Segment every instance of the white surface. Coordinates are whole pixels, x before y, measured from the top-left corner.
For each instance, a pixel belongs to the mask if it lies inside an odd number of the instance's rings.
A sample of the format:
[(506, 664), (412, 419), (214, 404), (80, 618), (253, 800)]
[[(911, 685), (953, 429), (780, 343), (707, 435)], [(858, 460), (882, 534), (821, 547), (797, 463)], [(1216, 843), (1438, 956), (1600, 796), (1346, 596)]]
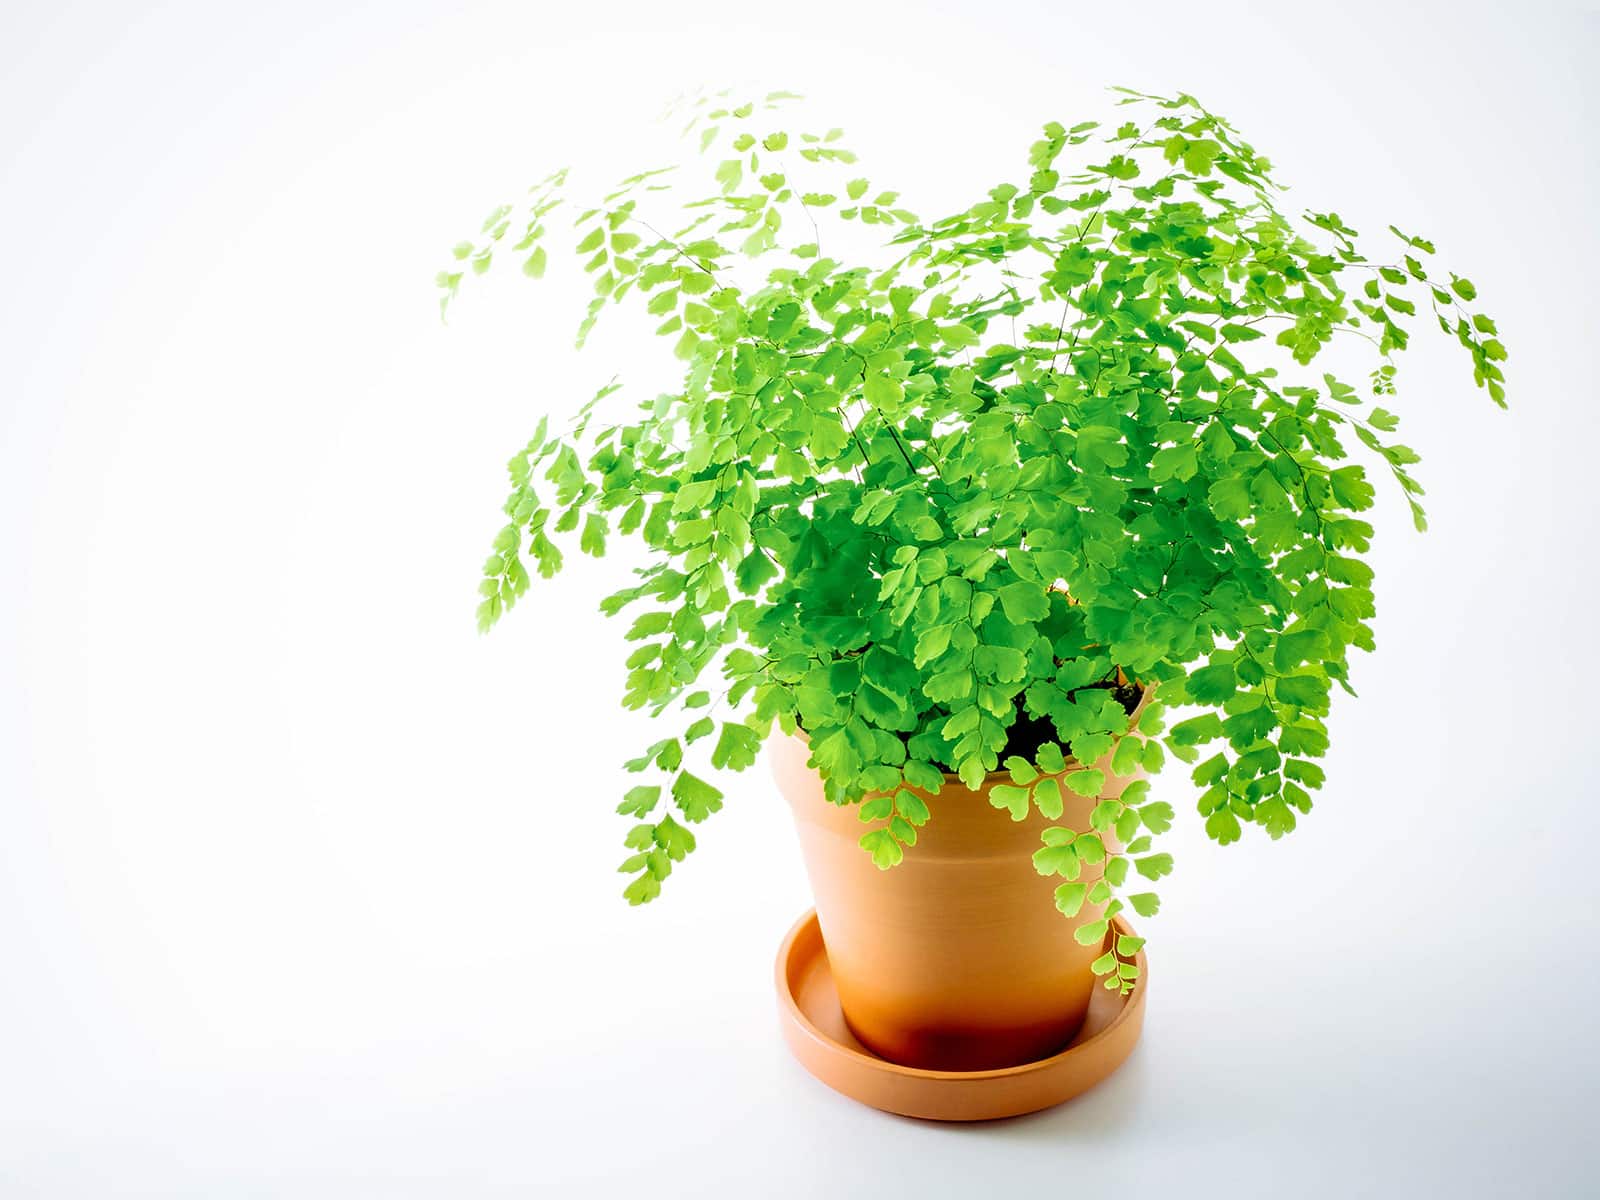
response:
[[(1597, 20), (1580, 8), (1159, 7), (970, 5), (685, 9), (279, 5), (10, 5), (0, 15), (0, 163), (7, 283), (0, 301), (0, 964), (0, 1197), (926, 1196), (1101, 1195), (1593, 1195), (1596, 1028), (1595, 510), (1594, 221)], [(629, 912), (617, 898), (619, 763), (645, 732), (619, 715), (620, 642), (592, 606), (620, 562), (538, 589), (489, 640), (471, 630), (472, 587), (502, 496), (501, 464), (546, 407), (569, 408), (616, 371), (659, 385), (616, 337), (571, 358), (572, 291), (489, 276), (440, 327), (429, 283), (445, 249), (497, 201), (562, 160), (627, 171), (655, 156), (610, 143), (665, 141), (645, 117), (682, 86), (745, 82), (808, 91), (819, 123), (846, 120), (876, 181), (899, 183), (924, 213), (961, 201), (971, 183), (1015, 175), (1037, 123), (1104, 113), (1106, 83), (1196, 91), (1272, 156), (1305, 204), (1334, 207), (1360, 228), (1416, 227), (1476, 281), (1511, 350), (1512, 413), (1495, 413), (1445, 345), (1407, 355), (1400, 407), (1430, 490), (1434, 532), (1418, 539), (1388, 493), (1377, 556), (1380, 654), (1357, 665), (1363, 700), (1338, 707), (1328, 790), (1291, 840), (1216, 849), (1187, 821), (1153, 942), (1148, 1035), (1126, 1070), (1094, 1095), (1040, 1117), (969, 1129), (916, 1124), (861, 1109), (816, 1085), (786, 1058), (775, 1031), (769, 959), (807, 894), (785, 817), (763, 773), (745, 774), (660, 904)], [(1184, 777), (1167, 775), (1156, 791), (1192, 813)]]

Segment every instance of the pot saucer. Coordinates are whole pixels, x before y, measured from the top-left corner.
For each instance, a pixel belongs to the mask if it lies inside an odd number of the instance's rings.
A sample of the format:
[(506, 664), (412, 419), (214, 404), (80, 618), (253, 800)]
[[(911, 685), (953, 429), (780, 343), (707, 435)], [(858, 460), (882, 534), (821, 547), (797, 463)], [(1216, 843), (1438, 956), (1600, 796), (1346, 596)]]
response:
[[(1131, 1053), (1142, 1029), (1149, 968), (1143, 950), (1139, 952), (1140, 983), (1124, 998), (1096, 984), (1084, 1027), (1067, 1047), (1055, 1055), (1015, 1067), (976, 1071), (939, 1071), (900, 1066), (871, 1053), (852, 1035), (844, 1020), (815, 912), (810, 910), (793, 926), (781, 945), (775, 966), (782, 1032), (793, 1054), (813, 1076), (842, 1094), (873, 1107), (906, 1116), (945, 1121), (973, 1121), (1015, 1116), (1051, 1107), (1084, 1092), (1113, 1073)], [(1133, 931), (1120, 916), (1113, 921), (1113, 933), (1128, 934)]]

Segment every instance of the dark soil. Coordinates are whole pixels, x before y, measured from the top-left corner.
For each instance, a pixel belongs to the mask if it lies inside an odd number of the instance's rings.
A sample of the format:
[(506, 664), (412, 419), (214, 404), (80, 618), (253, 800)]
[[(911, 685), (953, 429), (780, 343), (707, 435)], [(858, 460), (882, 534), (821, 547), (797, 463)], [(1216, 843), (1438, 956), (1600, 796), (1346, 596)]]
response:
[[(1054, 725), (1048, 717), (1033, 717), (1026, 713), (1019, 696), (1016, 721), (1008, 730), (1008, 739), (999, 756), (1002, 763), (1010, 756), (1017, 755), (1031, 762), (1036, 760), (1037, 749), (1045, 743), (1059, 741)], [(1142, 696), (1142, 690), (1132, 683), (1125, 684), (1108, 681), (1090, 686), (1112, 691), (1118, 701), (1131, 717)], [(1070, 752), (1070, 747), (1063, 747), (1064, 751)]]
[[(1031, 762), (1036, 761), (1038, 748), (1047, 743), (1061, 741), (1054, 725), (1048, 716), (1035, 718), (1026, 712), (1023, 697), (1019, 695), (1016, 701), (1016, 719), (1007, 731), (1007, 740), (999, 756), (1001, 763), (1015, 754)], [(1109, 678), (1100, 682), (1089, 684), (1077, 690), (1103, 689), (1111, 692), (1130, 718), (1143, 696), (1143, 691), (1134, 681), (1122, 682), (1126, 677), (1118, 670), (1116, 679)], [(1070, 756), (1072, 752), (1070, 745), (1062, 745), (1063, 752)], [(797, 725), (803, 726), (796, 713)]]

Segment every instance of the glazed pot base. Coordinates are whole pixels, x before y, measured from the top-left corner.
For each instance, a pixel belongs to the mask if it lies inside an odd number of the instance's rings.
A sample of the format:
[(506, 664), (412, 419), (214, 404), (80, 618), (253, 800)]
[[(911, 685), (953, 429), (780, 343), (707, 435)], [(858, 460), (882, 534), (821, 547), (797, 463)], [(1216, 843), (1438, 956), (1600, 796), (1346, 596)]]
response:
[[(775, 967), (781, 1026), (792, 1053), (813, 1076), (848, 1097), (884, 1111), (931, 1120), (974, 1121), (1014, 1116), (1047, 1108), (1079, 1095), (1112, 1074), (1129, 1056), (1141, 1033), (1149, 970), (1143, 950), (1139, 954), (1140, 982), (1126, 998), (1096, 985), (1084, 1027), (1067, 1047), (1051, 1057), (1014, 1067), (970, 1072), (925, 1070), (892, 1063), (868, 1051), (847, 1029), (814, 909), (796, 923), (782, 942)], [(1133, 932), (1120, 915), (1113, 923), (1113, 935)]]

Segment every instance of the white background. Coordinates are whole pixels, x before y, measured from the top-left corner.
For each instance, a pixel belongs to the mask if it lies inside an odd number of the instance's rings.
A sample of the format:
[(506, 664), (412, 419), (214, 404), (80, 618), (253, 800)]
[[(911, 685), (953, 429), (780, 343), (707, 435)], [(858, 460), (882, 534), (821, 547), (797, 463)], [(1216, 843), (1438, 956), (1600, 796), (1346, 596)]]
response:
[[(1592, 1195), (1596, 1033), (1595, 517), (1596, 17), (1581, 7), (972, 4), (640, 5), (34, 4), (0, 12), (0, 563), (0, 1197), (971, 1196), (1043, 1195)], [(630, 912), (618, 898), (620, 764), (650, 732), (620, 714), (621, 634), (593, 606), (627, 563), (582, 564), (481, 640), (471, 626), (476, 571), (497, 524), (504, 461), (545, 410), (568, 411), (616, 372), (647, 393), (671, 382), (625, 335), (570, 353), (579, 282), (489, 275), (439, 324), (430, 276), (487, 209), (559, 163), (593, 164), (596, 184), (677, 151), (655, 114), (682, 88), (711, 83), (806, 91), (816, 125), (848, 124), (870, 174), (927, 214), (968, 202), (976, 185), (1016, 177), (1038, 123), (1106, 115), (1109, 83), (1196, 92), (1274, 159), (1298, 200), (1376, 231), (1389, 221), (1424, 232), (1478, 285), (1510, 348), (1511, 413), (1492, 410), (1454, 347), (1423, 338), (1402, 367), (1403, 431), (1423, 453), (1434, 530), (1419, 538), (1387, 488), (1377, 549), (1380, 653), (1356, 665), (1363, 700), (1338, 706), (1329, 783), (1312, 817), (1285, 843), (1205, 844), (1181, 773), (1155, 785), (1188, 816), (1152, 940), (1148, 1033), (1125, 1070), (1093, 1095), (1037, 1117), (964, 1129), (892, 1119), (827, 1092), (788, 1059), (776, 1034), (770, 956), (808, 897), (785, 814), (762, 770), (743, 774), (660, 904)]]

